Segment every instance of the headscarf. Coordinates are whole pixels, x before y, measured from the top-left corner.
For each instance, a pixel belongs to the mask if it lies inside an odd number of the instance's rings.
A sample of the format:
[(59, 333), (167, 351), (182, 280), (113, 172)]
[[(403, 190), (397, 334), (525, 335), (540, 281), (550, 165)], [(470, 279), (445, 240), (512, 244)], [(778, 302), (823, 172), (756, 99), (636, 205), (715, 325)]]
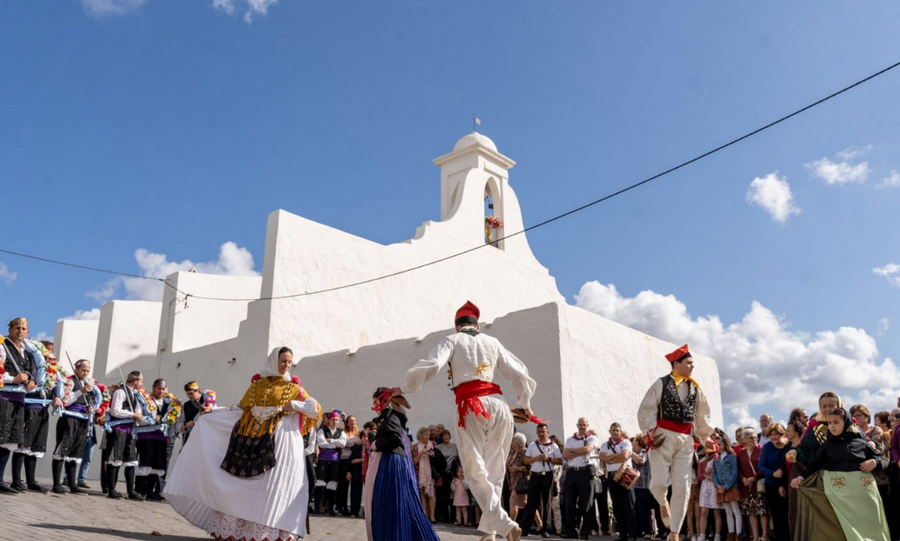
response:
[(852, 418), (849, 413), (849, 410), (844, 410), (844, 427), (842, 433), (837, 436), (833, 435), (829, 429), (827, 436), (828, 441), (848, 441), (863, 437), (861, 431)]
[[(282, 376), (278, 369), (279, 352), (283, 346), (273, 348), (273, 349), (268, 357), (265, 361), (259, 373), (260, 377), (277, 377), (281, 376), (286, 381), (290, 381), (291, 377), (290, 370)], [(292, 362), (292, 366), (297, 363), (296, 357)]]

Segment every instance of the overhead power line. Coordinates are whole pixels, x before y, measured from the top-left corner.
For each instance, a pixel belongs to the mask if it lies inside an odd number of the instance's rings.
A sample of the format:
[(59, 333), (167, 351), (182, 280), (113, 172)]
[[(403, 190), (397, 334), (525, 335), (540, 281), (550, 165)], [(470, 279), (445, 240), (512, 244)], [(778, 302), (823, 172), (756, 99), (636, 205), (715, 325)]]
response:
[(900, 62), (895, 63), (822, 98), (743, 135), (668, 169), (595, 200), (500, 238), (489, 244), (483, 244), (434, 260), (398, 271), (364, 280), (318, 290), (275, 296), (255, 298), (229, 298), (192, 295), (176, 288), (165, 280), (161, 278), (143, 276), (55, 260), (0, 248), (0, 253), (86, 270), (134, 278), (158, 281), (190, 298), (214, 301), (225, 301), (248, 302), (267, 300), (278, 300), (305, 297), (352, 288), (406, 274), (450, 260), (550, 224), (635, 189), (690, 165), (758, 134), (824, 103), (900, 66)]

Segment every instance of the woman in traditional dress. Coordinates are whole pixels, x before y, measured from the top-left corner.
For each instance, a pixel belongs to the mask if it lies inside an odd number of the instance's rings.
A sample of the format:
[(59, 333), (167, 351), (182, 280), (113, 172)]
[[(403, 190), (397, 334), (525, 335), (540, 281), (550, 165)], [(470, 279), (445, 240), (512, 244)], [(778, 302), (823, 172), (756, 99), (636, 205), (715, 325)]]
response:
[(274, 348), (259, 374), (252, 377), (250, 386), (239, 404), (228, 409), (217, 409), (199, 418), (192, 431), (191, 444), (184, 447), (163, 493), (177, 512), (218, 540), (237, 541), (293, 541), (305, 535), (308, 500), (308, 489), (301, 427), (306, 424), (306, 416), (317, 416), (317, 404), (300, 385), (300, 380), (289, 373), (295, 359), (289, 347)]
[(369, 541), (440, 541), (421, 504), (407, 432), (405, 409), (410, 406), (402, 395), (392, 395), (392, 388), (383, 387), (377, 389), (373, 396), (373, 410), (379, 413), (379, 424), (372, 446), (372, 458), (367, 470), (365, 489), (366, 526)]
[(819, 399), (819, 413), (809, 421), (801, 438), (800, 445), (787, 452), (786, 459), (792, 462), (808, 462), (812, 459), (819, 447), (826, 441), (828, 432), (827, 423), (827, 416), (836, 408), (843, 408), (842, 400), (836, 393), (828, 391), (822, 394)]
[(798, 501), (798, 522), (794, 537), (795, 541), (817, 541), (822, 539), (856, 541), (888, 541), (890, 538), (885, 514), (872, 472), (883, 469), (885, 465), (880, 455), (871, 447), (846, 410), (836, 407), (827, 418), (828, 434), (825, 441), (807, 465), (811, 473), (808, 478), (796, 477), (791, 484), (799, 490)]

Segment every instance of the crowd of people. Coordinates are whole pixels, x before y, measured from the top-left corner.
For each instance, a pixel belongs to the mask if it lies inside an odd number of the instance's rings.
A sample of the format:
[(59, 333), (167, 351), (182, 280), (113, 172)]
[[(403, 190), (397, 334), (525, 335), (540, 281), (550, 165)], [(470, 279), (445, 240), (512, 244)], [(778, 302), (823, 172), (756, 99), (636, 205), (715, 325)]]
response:
[[(52, 343), (28, 340), (27, 320), (17, 317), (0, 345), (0, 494), (13, 495), (23, 491), (83, 494), (94, 448), (101, 448), (101, 490), (112, 499), (168, 501), (189, 520), (223, 540), (296, 539), (308, 532), (307, 514), (366, 518), (369, 539), (436, 540), (435, 522), (474, 527), (484, 532), (482, 539), (560, 536), (574, 539), (613, 534), (623, 541), (642, 538), (736, 541), (860, 539), (900, 541), (900, 409), (873, 413), (862, 403), (847, 408), (836, 393), (824, 392), (813, 417), (797, 407), (783, 423), (764, 413), (757, 427), (739, 427), (733, 434), (709, 425), (709, 410), (699, 384), (691, 378), (692, 360), (686, 345), (667, 356), (673, 371), (653, 384), (636, 413), (641, 432), (629, 436), (618, 421), (603, 430), (592, 429), (587, 418), (578, 418), (575, 434), (562, 440), (529, 410), (534, 384), (519, 360), (477, 329), (477, 307), (457, 312), (457, 334), (410, 369), (401, 388), (378, 388), (372, 397), (374, 414), (322, 408), (289, 372), (294, 362), (290, 348), (275, 348), (238, 405), (220, 408), (215, 393), (191, 381), (184, 385), (184, 400), (169, 393), (166, 380), (156, 379), (146, 391), (141, 373), (130, 371), (121, 383), (107, 387), (90, 377), (91, 362), (82, 358), (65, 369), (56, 361)], [(407, 425), (405, 394), (417, 392), (452, 357), (457, 385), (457, 431), (440, 424), (411, 429)], [(484, 378), (486, 357), (517, 386), (517, 408), (495, 399), (492, 369)], [(41, 486), (35, 477), (36, 464), (48, 450), (50, 414), (59, 414), (52, 454), (53, 486)], [(172, 473), (168, 465), (178, 438), (183, 439), (182, 455)], [(470, 375), (455, 348), (473, 356)], [(513, 426), (513, 421), (534, 423), (534, 430)], [(124, 476), (126, 494), (118, 493), (120, 471)], [(241, 499), (216, 497), (241, 490)], [(207, 480), (202, 491), (196, 488), (197, 475)], [(477, 431), (464, 429), (466, 423), (481, 423)], [(4, 474), (10, 464), (12, 481), (7, 485)], [(280, 496), (273, 501), (270, 487), (277, 486)]]

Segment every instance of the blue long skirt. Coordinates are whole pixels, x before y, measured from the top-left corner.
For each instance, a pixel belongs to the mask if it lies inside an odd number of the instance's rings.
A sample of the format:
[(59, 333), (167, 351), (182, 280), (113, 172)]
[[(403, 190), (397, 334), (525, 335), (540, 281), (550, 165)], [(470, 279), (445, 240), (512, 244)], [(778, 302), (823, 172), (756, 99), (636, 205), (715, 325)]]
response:
[(420, 499), (414, 472), (409, 458), (395, 453), (386, 453), (381, 456), (375, 481), (372, 514), (372, 534), (374, 541), (439, 541), (439, 537), (424, 512)]

